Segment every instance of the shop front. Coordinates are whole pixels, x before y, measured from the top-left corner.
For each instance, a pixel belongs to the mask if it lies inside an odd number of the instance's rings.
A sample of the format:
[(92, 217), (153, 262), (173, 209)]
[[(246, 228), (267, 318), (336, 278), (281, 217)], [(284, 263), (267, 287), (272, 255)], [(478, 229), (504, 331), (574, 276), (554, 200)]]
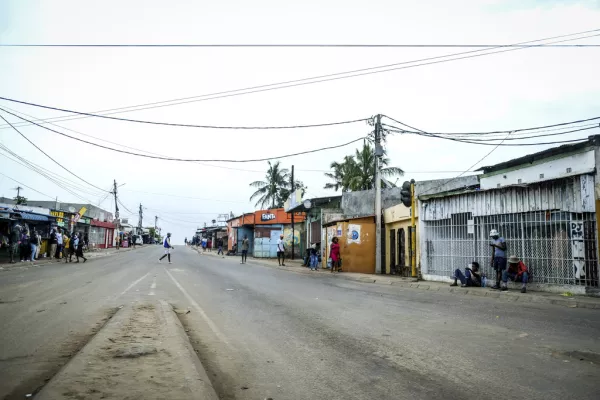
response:
[(322, 258), (323, 268), (327, 268), (327, 262), (330, 255), (330, 248), (333, 238), (337, 236), (340, 247), (340, 253), (342, 260), (342, 270), (346, 272), (351, 272), (375, 274), (375, 220), (373, 216), (368, 217), (342, 218), (328, 222), (323, 226), (326, 232), (327, 246), (325, 249), (325, 257)]
[(115, 226), (113, 223), (96, 220), (91, 220), (89, 238), (89, 248), (108, 248), (113, 247), (113, 244), (115, 232)]
[(287, 256), (291, 254), (292, 245), (295, 245), (295, 253), (301, 257), (300, 237), (304, 218), (304, 213), (297, 213), (294, 215), (295, 221), (294, 232), (292, 232), (291, 225), (291, 214), (286, 212), (283, 207), (277, 209), (273, 209), (256, 211), (254, 215), (255, 224), (254, 235), (254, 249), (253, 256), (259, 258), (272, 258), (277, 257), (277, 243), (281, 235), (283, 235)]

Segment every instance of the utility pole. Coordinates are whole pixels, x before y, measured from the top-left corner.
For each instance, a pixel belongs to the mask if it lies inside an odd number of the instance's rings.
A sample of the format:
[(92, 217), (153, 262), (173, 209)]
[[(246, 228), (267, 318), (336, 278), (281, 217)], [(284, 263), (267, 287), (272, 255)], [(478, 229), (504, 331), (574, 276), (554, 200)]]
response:
[(143, 208), (141, 203), (140, 202), (139, 211), (138, 233), (138, 235), (141, 235), (142, 233), (142, 228), (143, 212)]
[[(294, 260), (295, 256), (294, 242), (295, 236), (295, 229), (294, 212), (292, 212), (291, 217), (292, 240), (291, 249), (291, 260)], [(294, 165), (292, 165), (291, 170), (291, 187), (290, 206), (292, 202), (291, 199), (295, 197), (295, 192), (294, 194), (295, 189), (294, 174)]]
[(410, 183), (411, 191), (411, 228), (412, 232), (411, 237), (411, 267), (412, 265), (411, 273), (412, 277), (417, 277), (416, 252), (416, 210), (415, 187), (415, 180), (411, 179)]
[(375, 132), (375, 201), (376, 232), (375, 267), (375, 274), (382, 274), (382, 228), (381, 230), (382, 218), (381, 187), (380, 164), (380, 158), (383, 154), (383, 149), (381, 146), (381, 115), (378, 114), (376, 117)]
[(117, 199), (117, 185), (116, 180), (114, 180), (113, 189), (112, 193), (114, 197), (115, 205), (115, 218), (117, 230), (117, 235), (116, 242), (117, 250), (119, 249), (120, 245), (120, 228), (119, 211)]
[(19, 186), (18, 186), (14, 189), (17, 190), (17, 198), (20, 198), (20, 190), (24, 189), (23, 188)]

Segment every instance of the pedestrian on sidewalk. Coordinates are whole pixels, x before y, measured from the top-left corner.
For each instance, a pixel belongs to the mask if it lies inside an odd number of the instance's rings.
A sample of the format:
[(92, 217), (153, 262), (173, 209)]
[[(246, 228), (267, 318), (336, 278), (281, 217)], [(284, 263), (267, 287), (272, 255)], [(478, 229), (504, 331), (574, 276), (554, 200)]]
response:
[(318, 267), (317, 243), (316, 245), (316, 243), (311, 246), (310, 250), (309, 263), (310, 269), (316, 271)]
[(247, 237), (247, 235), (245, 235), (243, 240), (242, 241), (242, 256), (241, 254), (242, 259), (241, 264), (243, 264), (245, 263), (247, 259), (247, 255), (249, 248), (249, 241)]
[(277, 255), (279, 266), (285, 266), (285, 244), (283, 238), (284, 238), (283, 234), (281, 234), (279, 239), (277, 242)]
[(167, 237), (164, 240), (163, 245), (165, 253), (159, 260), (158, 260), (160, 264), (160, 261), (166, 257), (168, 257), (168, 263), (171, 264), (170, 250), (173, 248), (170, 238), (171, 238), (171, 233), (167, 233)]
[(10, 263), (15, 263), (15, 257), (20, 249), (20, 243), (21, 229), (19, 225), (14, 225), (11, 230), (9, 236), (9, 243), (10, 259), (11, 259)]
[(207, 238), (203, 237), (201, 241), (202, 245), (203, 252), (206, 252), (207, 244)]
[(57, 242), (56, 250), (53, 256), (58, 260), (60, 260), (60, 254), (62, 250), (63, 240), (63, 236), (60, 228), (57, 228), (56, 238)]
[(493, 250), (492, 261), (492, 267), (496, 273), (496, 284), (491, 288), (496, 289), (500, 289), (500, 283), (502, 275), (504, 270), (506, 270), (507, 262), (506, 256), (507, 246), (505, 240), (499, 233), (495, 228), (490, 231), (490, 236), (492, 240), (491, 246)]
[(218, 253), (216, 254), (220, 255), (223, 255), (223, 240), (224, 239), (221, 238), (217, 239)]
[(28, 261), (30, 257), (29, 254), (31, 250), (30, 245), (29, 238), (29, 234), (28, 236), (27, 231), (23, 231), (20, 238), (20, 260), (21, 262)]
[(77, 235), (76, 251), (75, 256), (76, 254), (76, 263), (79, 263), (79, 257), (83, 258), (83, 259), (84, 264), (87, 260), (83, 253), (83, 248), (85, 244), (81, 234), (79, 232)]
[(72, 244), (72, 239), (67, 232), (65, 232), (65, 236), (63, 239), (63, 257), (66, 263), (68, 262), (69, 254)]
[(331, 267), (331, 272), (333, 273), (334, 271), (341, 272), (341, 264), (340, 266), (341, 261), (339, 240), (337, 237), (333, 237), (330, 249)]
[(507, 282), (509, 278), (516, 283), (517, 282), (522, 282), (521, 293), (526, 293), (526, 286), (528, 282), (529, 277), (528, 268), (519, 258), (513, 255), (508, 258), (508, 268), (503, 271), (502, 278), (502, 291), (508, 291)]
[(37, 259), (39, 259), (39, 255), (41, 250), (42, 239), (41, 235), (39, 231), (36, 231), (36, 233), (37, 243), (38, 243), (36, 252), (35, 257)]
[(56, 229), (51, 229), (49, 242), (50, 246), (49, 250), (49, 254), (48, 254), (50, 258), (54, 257), (56, 252), (57, 246), (57, 234), (55, 230)]
[(37, 232), (34, 230), (30, 238), (30, 243), (31, 251), (30, 260), (31, 262), (35, 261), (36, 257), (37, 251), (39, 244)]
[(465, 269), (464, 275), (460, 269), (455, 269), (455, 275), (450, 277), (455, 281), (449, 286), (458, 286), (457, 281), (460, 280), (461, 282), (461, 287), (481, 287), (481, 280), (480, 265), (475, 261), (468, 265)]
[(68, 254), (68, 258), (65, 259), (65, 262), (72, 262), (72, 258), (76, 251), (76, 234), (72, 232), (71, 237), (68, 246), (69, 247), (65, 250)]

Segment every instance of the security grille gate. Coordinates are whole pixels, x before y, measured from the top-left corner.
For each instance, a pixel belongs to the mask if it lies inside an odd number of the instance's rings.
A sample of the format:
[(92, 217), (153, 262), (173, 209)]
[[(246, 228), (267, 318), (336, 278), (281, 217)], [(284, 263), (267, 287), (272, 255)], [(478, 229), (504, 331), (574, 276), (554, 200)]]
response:
[(399, 269), (402, 274), (405, 270), (407, 266), (406, 263), (406, 251), (405, 236), (405, 232), (404, 228), (400, 228), (397, 233), (398, 237), (399, 262)]
[(529, 267), (534, 283), (598, 286), (598, 271), (596, 251), (596, 217), (594, 213), (572, 213), (560, 211), (542, 211), (534, 212), (474, 217), (469, 213), (454, 214), (448, 219), (424, 222), (426, 254), (429, 275), (450, 276), (456, 268), (464, 269), (470, 261), (478, 261), (489, 278), (494, 276), (491, 266), (492, 249), (489, 234), (491, 229), (497, 229), (506, 240), (507, 248), (507, 256), (516, 255)]

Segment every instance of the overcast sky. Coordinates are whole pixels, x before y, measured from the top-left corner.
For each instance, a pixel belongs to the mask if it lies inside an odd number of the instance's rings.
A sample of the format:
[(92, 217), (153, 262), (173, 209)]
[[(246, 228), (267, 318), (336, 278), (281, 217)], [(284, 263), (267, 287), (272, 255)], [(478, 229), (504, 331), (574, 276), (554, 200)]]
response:
[[(600, 28), (600, 1), (509, 0), (409, 1), (220, 1), (65, 1), (1, 0), (0, 5), (0, 43), (110, 43), (231, 44), (248, 43), (508, 44)], [(430, 131), (476, 131), (520, 128), (600, 116), (600, 48), (536, 48), (290, 88), (120, 114), (124, 117), (179, 123), (223, 125), (297, 125), (357, 119), (381, 113)], [(4, 48), (0, 48), (0, 96), (82, 111), (96, 111), (205, 94), (419, 59), (473, 49), (421, 48), (316, 48)], [(37, 127), (27, 126), (20, 130), (68, 169), (97, 186), (108, 189), (115, 178), (120, 185), (120, 199), (134, 213), (141, 203), (146, 207), (144, 225), (151, 225), (158, 214), (160, 224), (178, 243), (221, 213), (254, 211), (249, 183), (263, 178), (267, 162), (201, 164), (151, 160), (110, 152), (68, 139)], [(75, 136), (121, 148), (128, 146), (154, 153), (185, 158), (260, 158), (339, 144), (368, 134), (371, 128), (363, 123), (323, 128), (270, 131), (209, 130), (145, 125), (87, 118), (56, 123), (100, 140), (65, 131)], [(491, 150), (487, 147), (401, 135), (390, 136), (386, 146), (393, 165), (408, 171), (404, 178), (421, 180), (455, 176)], [(295, 164), (297, 178), (308, 186), (308, 198), (335, 193), (322, 189), (327, 180), (319, 170), (327, 170), (330, 163), (354, 151), (354, 146), (281, 160), (285, 168)], [(1, 142), (22, 157), (87, 188), (79, 195), (114, 212), (112, 199), (68, 174), (10, 129), (0, 129)], [(49, 196), (65, 201), (83, 202), (44, 177), (0, 155), (1, 172)], [(486, 166), (548, 147), (500, 147), (481, 163)], [(40, 119), (66, 114), (0, 101), (0, 107), (9, 107)], [(0, 174), (0, 195), (14, 197), (17, 183)], [(28, 188), (22, 194), (31, 199), (48, 199)], [(571, 134), (568, 138), (587, 137), (599, 130)], [(600, 37), (574, 43), (600, 43)]]

